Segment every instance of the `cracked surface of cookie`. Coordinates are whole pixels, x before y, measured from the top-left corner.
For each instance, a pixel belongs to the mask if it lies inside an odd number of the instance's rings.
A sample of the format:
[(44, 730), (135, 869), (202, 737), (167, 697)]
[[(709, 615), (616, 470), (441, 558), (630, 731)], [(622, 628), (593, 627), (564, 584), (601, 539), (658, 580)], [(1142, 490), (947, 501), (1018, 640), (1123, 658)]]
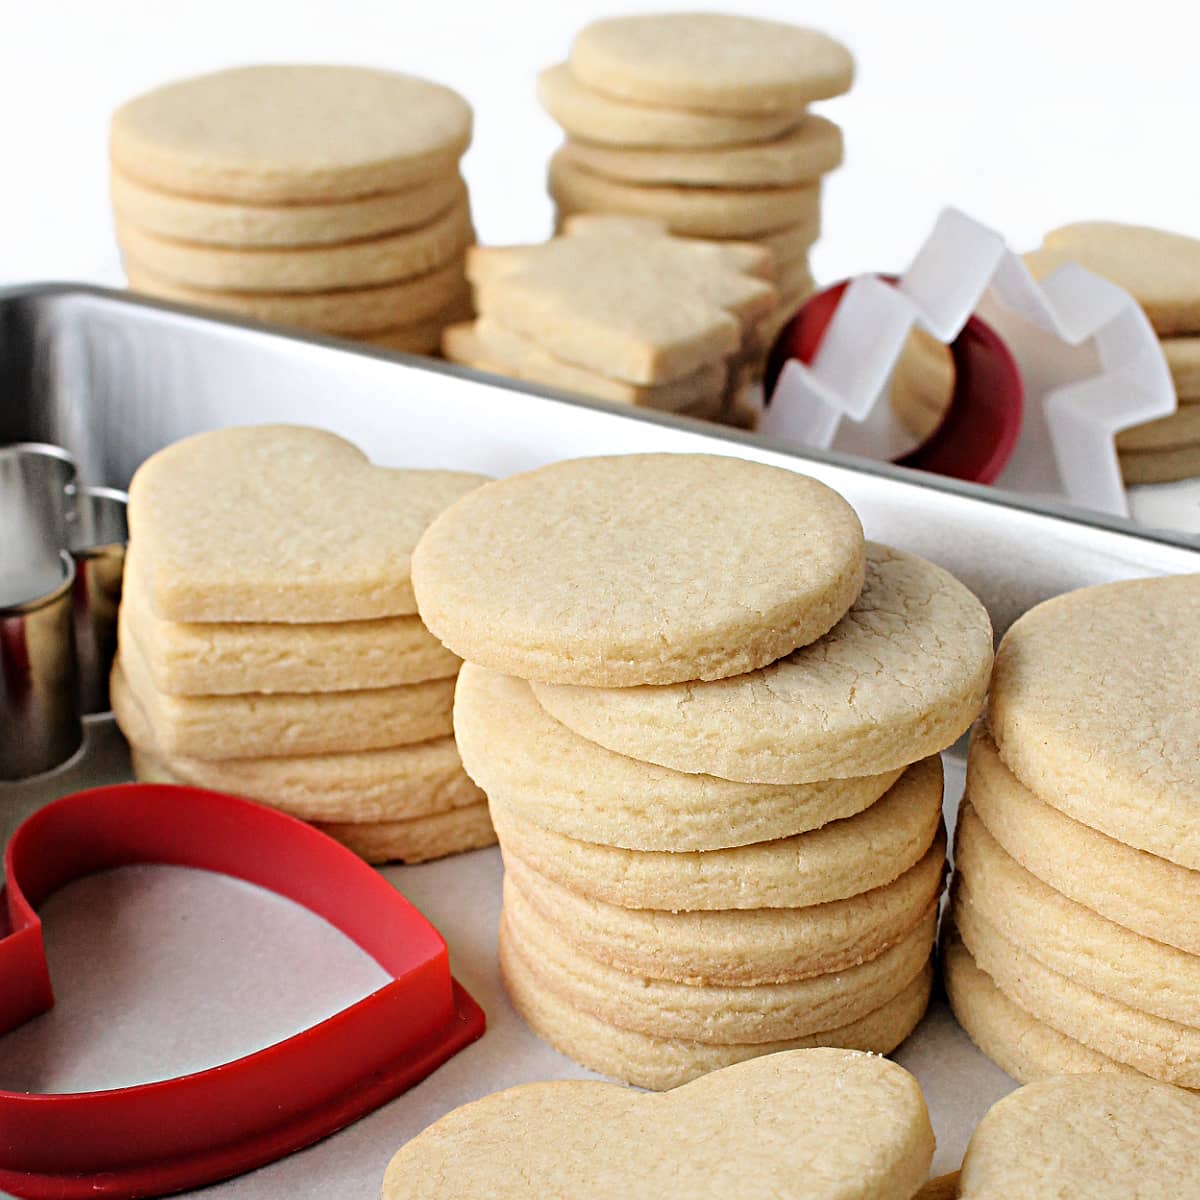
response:
[(945, 748), (967, 729), (983, 702), (992, 660), (992, 634), (988, 614), (976, 597), (943, 569), (910, 554), (869, 542), (865, 585), (857, 601), (826, 636), (761, 670), (710, 682), (682, 682), (669, 687), (612, 688), (533, 685), (536, 698), (551, 715), (577, 732), (618, 753), (679, 770), (706, 773), (727, 779), (782, 784), (867, 775), (895, 768)]
[(857, 515), (839, 495), (815, 480), (781, 469), (723, 456), (650, 454), (569, 460), (490, 484), (449, 509), (430, 526), (413, 556), (413, 579), (424, 624), (460, 657), (521, 678), (621, 686), (726, 676), (770, 662), (826, 632), (847, 609), (862, 585), (862, 534)]
[(1200, 574), (1118, 582), (1073, 591), (1037, 606), (1013, 624), (999, 646), (989, 700), (989, 725), (1004, 764), (1030, 791), (1075, 819), (1127, 844), (1193, 869), (1200, 868), (1200, 711), (1195, 685), (1200, 678)]

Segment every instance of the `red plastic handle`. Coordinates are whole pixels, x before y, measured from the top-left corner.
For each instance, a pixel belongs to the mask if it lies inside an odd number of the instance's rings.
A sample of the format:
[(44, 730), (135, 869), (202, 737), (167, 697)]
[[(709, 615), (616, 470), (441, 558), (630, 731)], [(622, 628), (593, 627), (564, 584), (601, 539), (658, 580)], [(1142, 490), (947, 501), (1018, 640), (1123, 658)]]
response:
[[(973, 315), (949, 348), (954, 358), (955, 380), (952, 400), (940, 425), (922, 444), (896, 460), (897, 464), (971, 482), (993, 483), (1008, 463), (1019, 439), (1023, 413), (1023, 384), (1014, 358), (997, 334), (981, 319)], [(764, 387), (769, 402), (788, 359), (795, 358), (807, 364), (812, 362), (849, 281), (843, 281), (811, 297), (782, 331), (768, 357)], [(886, 282), (895, 284), (895, 277), (881, 276)]]
[(425, 918), (376, 872), (336, 842), (302, 822), (251, 802), (193, 788), (133, 783), (78, 793), (58, 800), (31, 816), (14, 834), (5, 853), (7, 936), (0, 938), (0, 1034), (51, 1008), (53, 1000), (36, 906), (60, 887), (90, 873), (130, 864), (153, 863), (203, 868), (255, 883), (299, 903), (330, 922), (374, 958), (393, 979), (386, 986), (294, 1037), (208, 1070), (150, 1084), (98, 1092), (45, 1095), (0, 1091), (0, 1187), (18, 1196), (59, 1200), (157, 1195), (199, 1186), (261, 1165), (334, 1132), (415, 1084), (485, 1030), (484, 1013), (450, 975), (446, 944)]

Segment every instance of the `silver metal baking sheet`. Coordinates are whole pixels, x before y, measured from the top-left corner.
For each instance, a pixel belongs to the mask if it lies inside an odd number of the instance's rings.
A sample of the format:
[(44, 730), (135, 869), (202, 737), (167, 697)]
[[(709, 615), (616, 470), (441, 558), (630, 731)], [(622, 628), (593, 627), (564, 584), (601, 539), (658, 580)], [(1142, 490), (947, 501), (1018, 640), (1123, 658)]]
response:
[[(858, 508), (869, 536), (923, 554), (947, 567), (984, 598), (999, 633), (1031, 604), (1078, 586), (1143, 575), (1200, 570), (1200, 545), (1183, 537), (1151, 536), (1131, 525), (833, 455), (803, 454), (713, 427), (552, 396), (457, 368), (211, 318), (105, 291), (67, 285), (0, 292), (0, 442), (30, 438), (62, 444), (78, 458), (86, 483), (124, 487), (143, 458), (181, 435), (231, 424), (283, 421), (324, 426), (352, 439), (380, 464), (454, 467), (501, 475), (569, 456), (651, 450), (733, 454), (803, 470), (841, 491)], [(256, 889), (202, 872), (146, 866), (82, 881), (52, 898), (42, 909), (59, 1003), (54, 1011), (0, 1040), (0, 1086), (55, 1091), (109, 1087), (163, 1078), (249, 1052), (322, 1018), (379, 985), (379, 968), (317, 918)], [(431, 918), (449, 942), (454, 971), (488, 1013), (488, 1034), (413, 1090), (342, 1133), (283, 1161), (208, 1190), (223, 1200), (375, 1198), (390, 1155), (402, 1142), (452, 1107), (514, 1083), (589, 1075), (532, 1036), (503, 997), (494, 956), (501, 864), (494, 848), (429, 865), (387, 868), (384, 874)], [(896, 1057), (922, 1081), (938, 1137), (935, 1173), (955, 1168), (975, 1120), (1014, 1083), (979, 1054), (938, 1001)], [(72, 790), (130, 778), (126, 750), (111, 721), (91, 721), (82, 755), (55, 774), (0, 788), (0, 842), (34, 808)], [(947, 816), (951, 817), (963, 784), (961, 757), (948, 753)]]

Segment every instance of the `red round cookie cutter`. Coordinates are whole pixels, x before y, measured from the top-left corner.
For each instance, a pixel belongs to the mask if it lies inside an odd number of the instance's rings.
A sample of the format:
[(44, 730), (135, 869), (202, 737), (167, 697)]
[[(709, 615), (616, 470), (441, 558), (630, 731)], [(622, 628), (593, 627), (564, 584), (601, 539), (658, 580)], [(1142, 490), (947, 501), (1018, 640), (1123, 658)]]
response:
[[(1023, 412), (1023, 384), (1014, 358), (997, 334), (974, 314), (949, 348), (954, 360), (955, 380), (951, 402), (940, 424), (924, 442), (894, 461), (899, 465), (971, 482), (994, 483), (1009, 461), (1019, 438)], [(811, 364), (825, 331), (850, 281), (842, 281), (812, 296), (782, 330), (768, 357), (763, 386), (768, 405), (786, 364), (792, 358)], [(896, 277), (881, 276), (885, 283), (896, 284)]]
[(329, 837), (297, 820), (255, 803), (199, 789), (133, 783), (72, 794), (43, 808), (18, 827), (5, 852), (7, 933), (0, 940), (0, 1034), (51, 1008), (53, 1000), (36, 906), (65, 884), (98, 871), (144, 862), (206, 869), (260, 885), (322, 916), (369, 954), (393, 978), (380, 989), (299, 1034), (231, 1062), (177, 1078), (107, 1091), (61, 1094), (0, 1093), (0, 1188), (21, 1197), (83, 1200), (87, 1197), (143, 1197), (198, 1187), (267, 1163), (338, 1130), (415, 1084), (485, 1031), (485, 1014), (450, 974), (446, 944), (430, 923), (375, 871)]

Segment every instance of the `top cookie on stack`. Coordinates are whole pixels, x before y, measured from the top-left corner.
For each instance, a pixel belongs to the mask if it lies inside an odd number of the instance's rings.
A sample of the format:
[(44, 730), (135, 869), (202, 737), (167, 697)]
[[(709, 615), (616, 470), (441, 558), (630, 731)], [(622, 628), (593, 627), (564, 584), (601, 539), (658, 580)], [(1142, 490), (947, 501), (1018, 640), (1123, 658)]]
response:
[(403, 74), (357, 67), (271, 65), (233, 69), (169, 84), (131, 100), (114, 113), (111, 126), (112, 195), (118, 236), (131, 284), (148, 293), (322, 331), (370, 338), (402, 349), (435, 350), (442, 325), (462, 314), (467, 300), (461, 258), (474, 239), (466, 191), (457, 164), (470, 141), (472, 118), (467, 102), (449, 88)]
[(602, 212), (662, 219), (674, 234), (762, 241), (776, 253), (782, 312), (791, 312), (813, 287), (806, 256), (819, 231), (819, 180), (842, 162), (842, 137), (837, 125), (807, 113), (808, 104), (846, 92), (853, 79), (853, 62), (846, 48), (824, 34), (783, 23), (715, 13), (678, 13), (605, 19), (589, 25), (575, 38), (569, 62), (547, 69), (538, 80), (542, 106), (564, 129), (568, 138), (550, 164), (550, 190), (562, 219), (576, 212)]
[(1177, 412), (1119, 432), (1115, 439), (1126, 484), (1162, 483), (1200, 476), (1200, 240), (1157, 229), (1109, 222), (1082, 222), (1048, 232), (1041, 248), (1026, 257), (1030, 269), (1040, 277), (1072, 261), (1124, 288), (1139, 303), (1159, 338), (1179, 398)]

